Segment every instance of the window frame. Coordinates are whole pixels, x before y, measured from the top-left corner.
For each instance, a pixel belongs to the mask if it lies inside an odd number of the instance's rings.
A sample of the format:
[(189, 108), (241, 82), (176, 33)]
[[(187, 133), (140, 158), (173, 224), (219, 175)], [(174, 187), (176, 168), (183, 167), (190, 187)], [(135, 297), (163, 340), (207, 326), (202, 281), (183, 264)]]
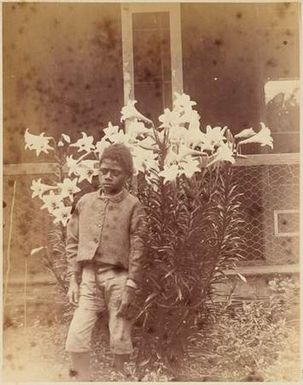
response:
[(183, 93), (183, 79), (182, 56), (181, 27), (181, 17), (180, 4), (154, 4), (132, 3), (134, 4), (121, 4), (121, 11), (122, 37), (123, 82), (124, 86), (124, 103), (127, 104), (129, 100), (133, 100), (135, 98), (134, 91), (134, 69), (133, 46), (133, 42), (132, 15), (135, 13), (144, 13), (165, 12), (169, 12), (170, 43), (171, 65), (171, 70), (172, 98), (174, 93), (174, 92)]

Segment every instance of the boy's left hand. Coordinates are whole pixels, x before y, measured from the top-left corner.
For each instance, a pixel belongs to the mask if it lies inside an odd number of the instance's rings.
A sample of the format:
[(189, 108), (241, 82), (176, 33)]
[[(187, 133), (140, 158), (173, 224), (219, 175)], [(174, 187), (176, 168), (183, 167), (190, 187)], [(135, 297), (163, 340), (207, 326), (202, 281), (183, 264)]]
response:
[(134, 317), (132, 313), (131, 308), (134, 304), (135, 299), (136, 291), (133, 287), (127, 286), (126, 285), (122, 295), (121, 302), (120, 306), (118, 310), (117, 316), (122, 317), (126, 319), (130, 319)]

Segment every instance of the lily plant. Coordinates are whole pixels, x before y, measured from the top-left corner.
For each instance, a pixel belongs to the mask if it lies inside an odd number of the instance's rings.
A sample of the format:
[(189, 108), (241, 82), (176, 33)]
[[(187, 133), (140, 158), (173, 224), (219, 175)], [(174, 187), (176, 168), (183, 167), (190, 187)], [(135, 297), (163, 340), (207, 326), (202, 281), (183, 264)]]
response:
[(92, 178), (98, 174), (98, 160), (104, 149), (112, 143), (122, 143), (129, 147), (133, 155), (135, 174), (144, 173), (147, 181), (156, 172), (167, 183), (172, 182), (183, 175), (189, 179), (203, 168), (222, 162), (235, 163), (236, 159), (245, 157), (241, 152), (241, 147), (249, 143), (256, 143), (273, 148), (273, 142), (269, 128), (261, 121), (261, 129), (257, 132), (252, 128), (243, 130), (234, 136), (228, 127), (212, 127), (208, 124), (204, 128), (200, 123), (200, 116), (194, 108), (196, 102), (192, 101), (188, 95), (175, 93), (172, 110), (166, 108), (159, 118), (160, 125), (156, 126), (153, 122), (138, 111), (135, 106), (136, 100), (131, 100), (121, 109), (121, 122), (125, 122), (127, 128), (114, 125), (110, 122), (103, 130), (103, 137), (98, 140), (82, 131), (82, 137), (73, 143), (67, 134), (62, 133), (58, 142), (51, 136), (45, 136), (44, 131), (38, 135), (31, 133), (27, 128), (24, 136), (26, 149), (35, 151), (37, 156), (43, 153), (54, 152), (55, 159), (60, 161), (61, 172), (57, 182), (51, 185), (43, 183), (40, 178), (31, 182), (32, 197), (37, 197), (41, 199), (42, 203), (41, 209), (47, 209), (53, 219), (54, 223), (60, 223), (65, 227), (70, 217), (74, 194), (80, 191), (81, 182), (85, 180), (92, 184)]
[[(180, 369), (178, 365), (188, 346), (196, 337), (207, 314), (216, 316), (212, 296), (216, 291), (217, 284), (224, 282), (226, 269), (235, 269), (235, 262), (242, 258), (242, 241), (238, 231), (243, 225), (241, 214), (241, 196), (233, 178), (232, 165), (240, 158), (246, 157), (242, 154), (242, 147), (250, 143), (258, 143), (262, 146), (274, 147), (270, 131), (264, 123), (260, 123), (260, 129), (245, 129), (234, 135), (227, 126), (220, 127), (200, 124), (200, 114), (194, 108), (196, 104), (188, 95), (175, 93), (173, 108), (164, 110), (157, 125), (137, 110), (134, 99), (121, 109), (121, 127), (110, 122), (102, 131), (103, 137), (96, 139), (85, 132), (73, 143), (68, 135), (62, 133), (57, 143), (54, 138), (42, 133), (35, 135), (26, 130), (25, 137), (25, 148), (35, 151), (38, 157), (41, 153), (53, 153), (58, 166), (56, 182), (44, 183), (41, 178), (31, 181), (32, 196), (42, 200), (41, 209), (46, 209), (51, 216), (55, 229), (51, 234), (47, 252), (46, 263), (55, 275), (62, 288), (66, 288), (65, 227), (70, 217), (75, 194), (80, 193), (83, 182), (91, 183), (98, 172), (98, 160), (106, 147), (114, 143), (122, 143), (129, 147), (133, 157), (136, 179), (137, 195), (146, 208), (148, 227), (146, 242), (146, 261), (143, 269), (144, 283), (138, 302), (136, 320), (142, 324), (142, 337), (138, 344), (137, 369), (160, 358), (175, 373)], [(41, 248), (35, 248), (32, 253), (40, 252)]]

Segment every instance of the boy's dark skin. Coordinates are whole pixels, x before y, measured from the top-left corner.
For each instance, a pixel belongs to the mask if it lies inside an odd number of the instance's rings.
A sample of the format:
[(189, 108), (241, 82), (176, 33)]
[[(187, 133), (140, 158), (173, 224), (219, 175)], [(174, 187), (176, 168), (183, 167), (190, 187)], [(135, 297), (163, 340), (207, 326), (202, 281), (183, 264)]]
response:
[[(113, 195), (117, 194), (122, 190), (130, 176), (124, 170), (117, 161), (108, 158), (104, 158), (99, 167), (99, 179), (103, 192), (107, 195)], [(81, 381), (90, 381), (90, 356), (88, 352), (78, 353), (73, 352), (71, 355), (73, 366), (77, 373), (77, 379)], [(118, 315), (122, 317), (127, 317), (129, 307), (134, 296), (135, 289), (127, 285), (124, 290)], [(67, 296), (71, 304), (77, 305), (79, 298), (79, 285), (76, 277), (74, 274), (70, 279), (69, 287)], [(124, 363), (129, 360), (129, 354), (115, 354), (114, 356), (113, 365), (116, 370), (121, 373), (126, 374), (124, 370)]]

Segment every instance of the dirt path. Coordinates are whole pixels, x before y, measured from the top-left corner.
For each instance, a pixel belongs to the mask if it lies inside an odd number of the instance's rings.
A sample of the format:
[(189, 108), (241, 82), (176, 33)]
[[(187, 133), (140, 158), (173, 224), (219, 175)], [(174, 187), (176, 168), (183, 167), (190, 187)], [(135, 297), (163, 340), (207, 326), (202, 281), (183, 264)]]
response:
[[(3, 336), (4, 340), (3, 373), (3, 378), (6, 382), (13, 381), (66, 381), (70, 380), (68, 373), (68, 360), (64, 351), (60, 352), (56, 343), (56, 337), (54, 341), (54, 335), (48, 327), (36, 325), (37, 326), (26, 328), (22, 327), (14, 328), (10, 327), (5, 331)], [(60, 353), (60, 359), (57, 358)]]
[[(22, 326), (14, 327), (9, 327), (4, 331), (3, 374), (3, 380), (6, 382), (31, 382), (35, 381), (44, 382), (65, 382), (75, 380), (70, 375), (70, 362), (68, 354), (64, 350), (64, 343), (66, 336), (68, 324), (61, 324), (49, 326), (41, 325), (37, 322), (37, 324), (26, 328)], [(120, 375), (113, 372), (111, 365), (111, 355), (107, 339), (104, 331), (100, 330), (95, 330), (99, 335), (95, 342), (91, 357), (92, 371), (92, 378), (96, 381), (125, 381), (130, 380), (134, 382), (135, 378), (124, 378)]]

